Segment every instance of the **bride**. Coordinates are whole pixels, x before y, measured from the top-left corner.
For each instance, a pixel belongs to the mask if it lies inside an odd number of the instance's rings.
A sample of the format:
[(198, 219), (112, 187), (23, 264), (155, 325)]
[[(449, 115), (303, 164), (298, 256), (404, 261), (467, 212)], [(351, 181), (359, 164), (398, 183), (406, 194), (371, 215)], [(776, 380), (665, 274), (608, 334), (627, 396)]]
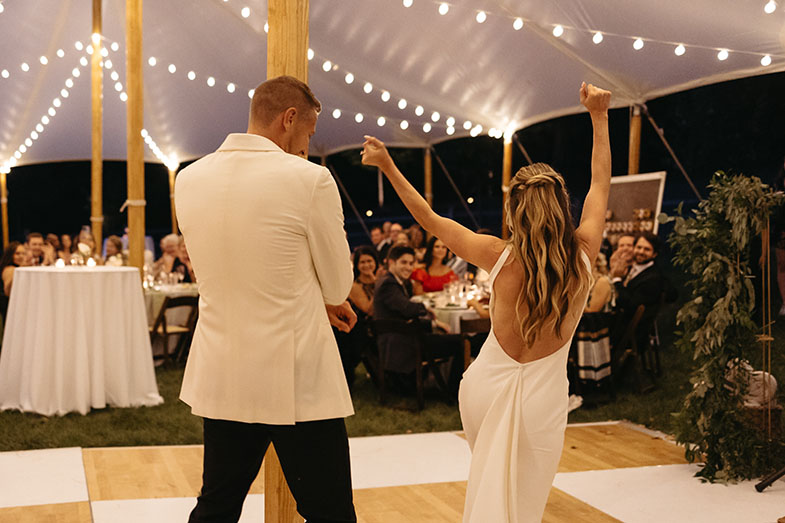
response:
[(567, 416), (568, 388), (566, 365), (569, 345), (584, 308), (591, 283), (591, 268), (601, 246), (611, 174), (611, 160), (607, 113), (612, 93), (584, 83), (580, 89), (580, 101), (590, 113), (593, 129), (593, 146), (591, 164), (591, 183), (577, 230), (571, 217), (569, 198), (563, 178), (545, 163), (521, 168), (511, 182), (504, 210), (511, 238), (505, 241), (492, 236), (475, 234), (458, 223), (434, 213), (394, 164), (382, 141), (366, 135), (362, 163), (382, 169), (413, 217), (458, 256), (489, 272), (492, 291), (490, 305), (492, 329), (477, 358), (464, 373), (459, 396), (461, 419), (472, 453), (463, 521), (473, 523), (540, 522), (562, 451)]

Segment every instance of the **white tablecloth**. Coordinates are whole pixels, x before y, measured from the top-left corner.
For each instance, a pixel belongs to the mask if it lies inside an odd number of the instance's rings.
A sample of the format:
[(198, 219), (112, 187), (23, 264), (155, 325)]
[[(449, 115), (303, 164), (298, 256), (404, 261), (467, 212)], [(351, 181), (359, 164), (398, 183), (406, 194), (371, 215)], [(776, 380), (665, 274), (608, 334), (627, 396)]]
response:
[(91, 408), (145, 406), (157, 405), (163, 402), (156, 385), (145, 307), (139, 273), (136, 268), (116, 267), (65, 267), (28, 267), (16, 269), (0, 356), (0, 410), (15, 409), (49, 415), (61, 415), (74, 411), (86, 414)]
[(449, 325), (451, 330), (449, 331), (453, 334), (460, 334), (460, 322), (461, 318), (472, 319), (476, 319), (480, 318), (479, 314), (472, 308), (466, 308), (438, 307), (434, 309), (435, 318)]

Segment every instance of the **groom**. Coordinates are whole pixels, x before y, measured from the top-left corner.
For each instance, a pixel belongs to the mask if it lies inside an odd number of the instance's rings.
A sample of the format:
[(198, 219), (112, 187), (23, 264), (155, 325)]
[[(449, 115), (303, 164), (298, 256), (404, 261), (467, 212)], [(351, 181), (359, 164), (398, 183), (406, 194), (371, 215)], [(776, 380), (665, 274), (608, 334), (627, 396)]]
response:
[(204, 418), (204, 468), (201, 494), (189, 522), (237, 522), (247, 493), (271, 441), (274, 445), (299, 512), (308, 522), (356, 522), (352, 497), (348, 442), (343, 418), (354, 413), (331, 323), (347, 333), (357, 319), (346, 300), (353, 278), (338, 189), (328, 170), (307, 161), (308, 148), (321, 106), (306, 84), (284, 75), (262, 83), (253, 94), (247, 133), (229, 134), (219, 149), (185, 168), (177, 177), (175, 196), (176, 213), (200, 288), (199, 316), (183, 380), (181, 399), (191, 407), (193, 414)]

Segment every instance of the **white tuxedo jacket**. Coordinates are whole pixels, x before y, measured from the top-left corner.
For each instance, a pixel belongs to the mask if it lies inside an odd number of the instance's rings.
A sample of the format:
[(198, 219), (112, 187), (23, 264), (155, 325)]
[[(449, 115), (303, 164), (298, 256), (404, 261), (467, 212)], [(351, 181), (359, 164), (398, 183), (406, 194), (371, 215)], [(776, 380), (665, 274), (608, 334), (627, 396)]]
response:
[(340, 304), (347, 298), (353, 278), (340, 198), (335, 182), (327, 169), (285, 152), (270, 140), (253, 134), (230, 134), (218, 150), (185, 168), (177, 177), (175, 193), (176, 212), (198, 282), (200, 295), (199, 317), (187, 363), (180, 397), (198, 416), (251, 423), (286, 424), (302, 421), (345, 417), (354, 413), (339, 354), (324, 304)]

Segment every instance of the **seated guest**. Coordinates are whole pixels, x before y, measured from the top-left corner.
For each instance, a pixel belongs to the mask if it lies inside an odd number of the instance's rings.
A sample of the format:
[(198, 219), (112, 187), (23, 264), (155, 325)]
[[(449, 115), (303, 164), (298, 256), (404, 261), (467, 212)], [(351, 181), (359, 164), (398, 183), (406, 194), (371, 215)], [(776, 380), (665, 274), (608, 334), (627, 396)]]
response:
[[(412, 283), (410, 279), (414, 264), (414, 250), (407, 246), (394, 246), (389, 253), (389, 274), (376, 281), (373, 305), (374, 319), (391, 319), (408, 320), (421, 318), (426, 320), (432, 315), (422, 303), (413, 303), (410, 299), (413, 295)], [(416, 341), (404, 334), (389, 333), (378, 336), (379, 356), (384, 369), (403, 375), (413, 375), (415, 368)], [(436, 326), (449, 333), (449, 326), (437, 320), (433, 321)]]
[(115, 235), (112, 235), (107, 238), (106, 247), (106, 257), (105, 266), (123, 266), (127, 265), (127, 261), (122, 249), (122, 241), (120, 237)]
[(50, 249), (46, 247), (43, 235), (37, 232), (32, 232), (27, 235), (27, 247), (32, 257), (32, 265), (36, 266), (45, 265), (52, 265), (54, 262), (53, 254)]
[(19, 242), (13, 241), (4, 251), (0, 263), (0, 274), (3, 284), (3, 291), (0, 295), (0, 313), (5, 320), (12, 285), (15, 268), (27, 265), (27, 250), (24, 245)]
[(593, 313), (600, 312), (609, 313), (612, 309), (614, 294), (614, 289), (613, 284), (610, 278), (605, 256), (601, 252), (596, 259), (592, 271), (594, 282), (590, 291), (584, 313)]
[(610, 261), (610, 273), (622, 274), (622, 279), (626, 274), (633, 262), (633, 251), (636, 238), (634, 235), (625, 233), (621, 235), (618, 239), (615, 250), (611, 256)]
[(378, 259), (386, 262), (388, 253), (390, 249), (396, 242), (399, 236), (403, 231), (402, 225), (398, 223), (390, 224), (390, 222), (385, 222), (383, 225), (383, 230), (385, 233), (385, 238), (377, 247), (378, 252), (379, 254)]
[(66, 261), (66, 262), (70, 261), (71, 255), (73, 251), (73, 246), (71, 236), (68, 234), (62, 234), (60, 237), (60, 248), (57, 252), (57, 257)]
[(611, 268), (616, 300), (617, 319), (612, 335), (612, 344), (619, 342), (624, 330), (631, 320), (639, 305), (644, 305), (646, 310), (639, 323), (636, 335), (636, 341), (640, 351), (648, 341), (648, 337), (653, 325), (661, 295), (666, 289), (666, 282), (655, 262), (660, 246), (659, 237), (649, 232), (642, 232), (635, 241), (633, 252), (633, 262), (627, 271), (622, 264), (618, 263)]
[(421, 266), (423, 261), (426, 248), (425, 247), (425, 237), (420, 225), (415, 223), (406, 230), (409, 246), (413, 248), (415, 252), (415, 266)]
[(355, 376), (355, 369), (364, 355), (368, 353), (374, 341), (369, 331), (370, 327), (369, 321), (373, 314), (373, 301), (377, 266), (376, 249), (371, 246), (359, 246), (353, 253), (354, 282), (350, 291), (348, 299), (357, 316), (357, 322), (352, 330), (348, 334), (333, 328), (336, 337), (348, 385), (351, 389)]
[(381, 246), (381, 244), (384, 240), (384, 236), (381, 227), (375, 226), (370, 229), (370, 239), (374, 248), (378, 250)]
[[(186, 269), (184, 273), (184, 277), (183, 282), (188, 283), (196, 283), (196, 278), (190, 258), (190, 256), (187, 250), (183, 236), (179, 236), (180, 246), (180, 253), (179, 260), (182, 262)], [(182, 269), (175, 269), (179, 271)]]
[(614, 288), (609, 276), (605, 256), (600, 252), (595, 260), (592, 270), (593, 284), (589, 292), (587, 303), (573, 339), (573, 348), (571, 352), (568, 367), (573, 373), (573, 381), (576, 378), (595, 383), (610, 375), (611, 371), (611, 359), (609, 329), (609, 313), (611, 312), (614, 295)]
[(412, 275), (412, 278), (415, 282), (415, 293), (442, 291), (445, 284), (458, 279), (456, 275), (449, 266), (444, 263), (448, 253), (447, 247), (437, 237), (432, 237), (429, 241), (427, 245), (423, 260), (425, 268), (415, 270)]
[(174, 234), (169, 234), (162, 238), (160, 244), (163, 254), (153, 265), (153, 274), (159, 275), (177, 272), (181, 273), (184, 277), (182, 281), (191, 282), (191, 276), (188, 267), (182, 259), (181, 246), (181, 238)]

